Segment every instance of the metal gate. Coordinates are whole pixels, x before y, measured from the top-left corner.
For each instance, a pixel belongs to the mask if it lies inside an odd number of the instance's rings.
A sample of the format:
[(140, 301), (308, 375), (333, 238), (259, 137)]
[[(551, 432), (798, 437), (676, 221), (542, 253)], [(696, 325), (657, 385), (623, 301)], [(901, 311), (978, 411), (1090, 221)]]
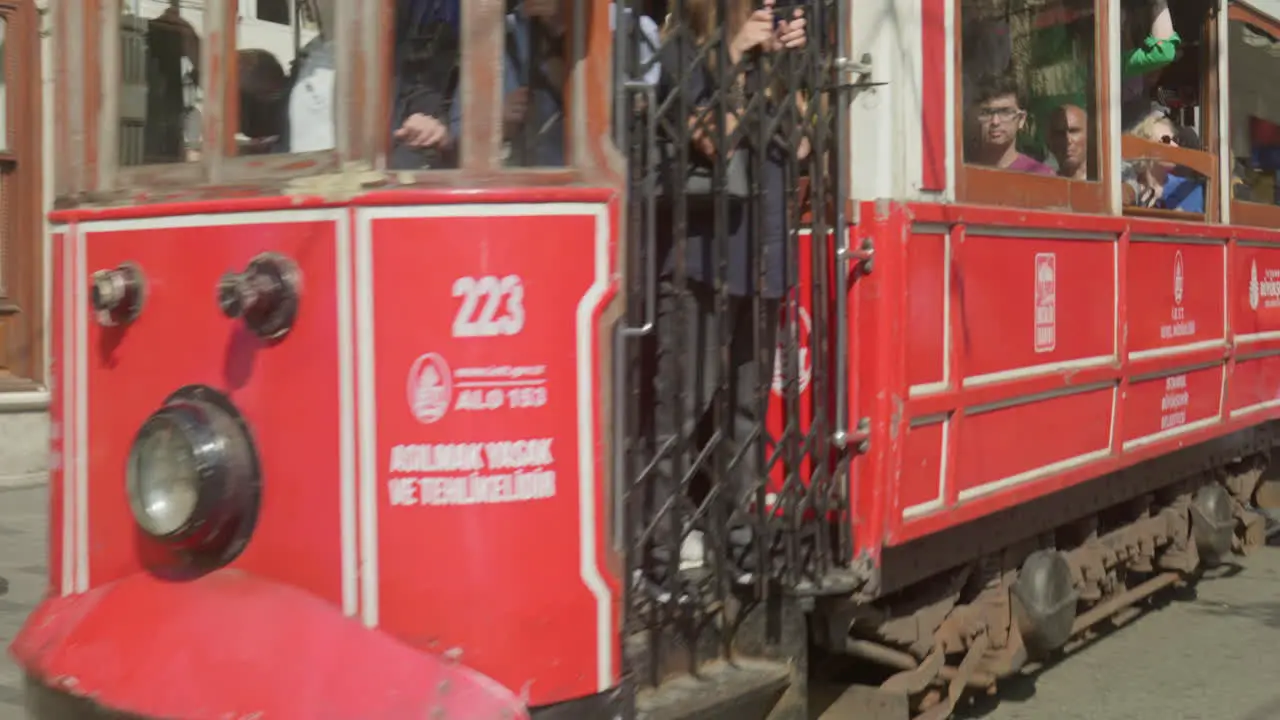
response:
[[(638, 687), (641, 716), (674, 716), (731, 696), (772, 696), (773, 716), (788, 716), (786, 697), (802, 697), (806, 637), (801, 597), (830, 587), (851, 558), (847, 459), (834, 441), (848, 436), (843, 338), (845, 275), (836, 270), (845, 228), (846, 91), (841, 82), (849, 3), (826, 0), (766, 7), (760, 0), (632, 0), (615, 4), (616, 141), (629, 157), (629, 193), (626, 211), (628, 316), (617, 334), (616, 477), (621, 479), (617, 543), (626, 549), (629, 584), (624, 639), (629, 676)], [(805, 26), (804, 46), (780, 47), (795, 36), (801, 18)]]

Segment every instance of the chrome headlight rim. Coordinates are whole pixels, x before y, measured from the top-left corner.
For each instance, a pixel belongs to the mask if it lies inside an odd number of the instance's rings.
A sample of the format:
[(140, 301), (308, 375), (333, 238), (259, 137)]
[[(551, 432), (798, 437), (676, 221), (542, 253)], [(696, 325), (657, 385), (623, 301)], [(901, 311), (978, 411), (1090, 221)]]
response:
[[(126, 472), (126, 492), (136, 527), (149, 538), (192, 551), (211, 551), (223, 556), (238, 554), (247, 542), (257, 518), (261, 487), (261, 468), (252, 432), (240, 412), (225, 395), (207, 386), (190, 384), (172, 393), (138, 430), (131, 445)], [(141, 490), (144, 479), (137, 470), (138, 453), (143, 441), (162, 428), (178, 433), (189, 450), (194, 466), (196, 501), (191, 511), (175, 530), (159, 533), (145, 520), (149, 517)]]

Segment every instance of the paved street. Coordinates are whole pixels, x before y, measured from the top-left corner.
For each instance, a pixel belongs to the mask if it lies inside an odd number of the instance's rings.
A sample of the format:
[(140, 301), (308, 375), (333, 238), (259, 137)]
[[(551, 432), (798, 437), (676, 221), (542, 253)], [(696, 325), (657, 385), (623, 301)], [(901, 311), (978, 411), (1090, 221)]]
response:
[(0, 597), (0, 680), (0, 720), (18, 720), (23, 717), (21, 705), (20, 676), (7, 653), (9, 643), (30, 610), (35, 606), (45, 588), (47, 559), (45, 554), (47, 522), (46, 488), (40, 487), (19, 489), (0, 489), (0, 577), (8, 581), (8, 593)]
[[(1243, 571), (1201, 583), (1196, 593), (1173, 601), (1163, 608), (1140, 617), (1030, 680), (1005, 683), (999, 704), (982, 702), (961, 715), (967, 720), (1280, 720), (1280, 546), (1260, 551), (1242, 561)], [(45, 584), (45, 488), (0, 490), (0, 576), (9, 580), (9, 593), (0, 599), (0, 647), (6, 647)], [(6, 655), (0, 663), (0, 720), (21, 720), (18, 672)]]
[(1219, 579), (1205, 580), (1194, 591), (1136, 619), (1077, 652), (1033, 679), (1005, 683), (999, 703), (984, 703), (961, 716), (969, 720), (1280, 720), (1280, 547), (1270, 547), (1241, 560), (1243, 571)]

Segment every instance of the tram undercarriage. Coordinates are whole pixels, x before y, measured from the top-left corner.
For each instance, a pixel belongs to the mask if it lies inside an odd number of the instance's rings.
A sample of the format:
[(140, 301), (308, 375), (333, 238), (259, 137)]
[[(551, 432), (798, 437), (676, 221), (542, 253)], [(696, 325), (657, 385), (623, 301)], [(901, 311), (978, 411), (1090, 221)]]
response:
[[(1096, 637), (1101, 626), (1119, 627), (1158, 605), (1157, 599), (1192, 585), (1217, 568), (1233, 566), (1232, 555), (1247, 554), (1266, 542), (1266, 516), (1256, 509), (1274, 491), (1280, 472), (1272, 457), (1273, 429), (1265, 426), (1156, 459), (1033, 504), (893, 550), (879, 574), (854, 593), (809, 595), (781, 589), (769, 601), (752, 606), (743, 600), (705, 612), (736, 618), (725, 655), (718, 632), (685, 623), (659, 634), (663, 652), (642, 633), (629, 637), (627, 656), (637, 677), (661, 675), (661, 685), (640, 690), (639, 717), (867, 718), (871, 720), (944, 720), (968, 697), (998, 694), (1001, 682), (1017, 674), (1036, 674)], [(1055, 526), (1046, 518), (1069, 516), (1068, 507), (1084, 514)], [(662, 669), (641, 665), (659, 656)]]

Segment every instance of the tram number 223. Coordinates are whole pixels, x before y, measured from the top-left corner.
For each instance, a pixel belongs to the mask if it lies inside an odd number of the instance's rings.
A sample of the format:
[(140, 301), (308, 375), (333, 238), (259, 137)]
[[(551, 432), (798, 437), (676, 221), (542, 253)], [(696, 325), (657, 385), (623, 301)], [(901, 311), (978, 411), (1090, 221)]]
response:
[(502, 277), (492, 276), (473, 277), (465, 276), (455, 279), (452, 288), (452, 296), (460, 301), (452, 326), (452, 336), (457, 337), (493, 337), (517, 335), (522, 331), (525, 321), (523, 302), (524, 289), (521, 278), (515, 274)]

